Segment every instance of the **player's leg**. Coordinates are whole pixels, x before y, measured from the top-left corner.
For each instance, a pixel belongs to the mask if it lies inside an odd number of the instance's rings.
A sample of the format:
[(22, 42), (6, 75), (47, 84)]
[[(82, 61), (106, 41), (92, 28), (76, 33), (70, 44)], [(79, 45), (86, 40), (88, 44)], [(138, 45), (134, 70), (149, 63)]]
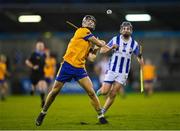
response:
[(1, 100), (5, 100), (5, 99), (7, 95), (8, 90), (8, 86), (6, 82), (4, 82), (0, 84), (0, 90), (1, 94), (0, 92), (1, 96)]
[(104, 95), (108, 93), (115, 79), (117, 74), (114, 72), (109, 70), (105, 76), (104, 81), (102, 86), (96, 93), (97, 96), (99, 96), (103, 94)]
[(101, 108), (100, 105), (99, 99), (96, 97), (93, 87), (93, 85), (90, 79), (88, 78), (90, 77), (85, 77), (83, 78), (78, 81), (79, 83), (85, 90), (91, 99), (92, 100), (92, 104), (96, 111), (100, 113)]
[(52, 103), (60, 91), (64, 84), (65, 83), (60, 82), (55, 80), (55, 81), (51, 90), (48, 94), (45, 102), (45, 105), (44, 105), (42, 110), (45, 112), (47, 112), (47, 111), (49, 107)]
[(30, 78), (31, 82), (31, 86), (30, 95), (32, 95), (33, 96), (35, 92), (35, 89), (38, 82), (38, 78), (35, 74), (31, 74)]
[(107, 98), (103, 107), (103, 111), (102, 109), (103, 113), (104, 113), (108, 110), (113, 103), (115, 99), (117, 93), (119, 92), (120, 88), (124, 88), (123, 87), (119, 82), (114, 82), (113, 87), (113, 89), (112, 87), (109, 93)]
[(120, 96), (123, 98), (127, 97), (126, 96), (125, 92), (125, 88), (122, 86), (125, 86), (127, 81), (128, 75), (126, 74), (119, 74), (116, 80), (116, 81), (120, 83), (122, 87), (119, 89)]
[(153, 81), (150, 85), (149, 95), (152, 95), (153, 93), (154, 84)]
[(108, 83), (104, 82), (101, 87), (96, 93), (97, 96), (104, 95), (106, 95), (109, 91), (112, 85), (112, 83)]
[(34, 95), (35, 89), (35, 87), (32, 83), (31, 88), (30, 95)]
[(97, 97), (93, 88), (93, 85), (89, 77), (87, 77), (89, 76), (85, 77), (81, 79), (78, 80), (79, 84), (84, 88), (91, 100), (91, 102), (98, 115), (99, 120), (101, 124), (106, 124), (107, 122), (107, 121), (104, 117), (104, 116), (101, 112), (101, 107), (98, 97)]
[(148, 84), (147, 82), (147, 88), (146, 86), (147, 90), (147, 94), (148, 96), (152, 95), (153, 91), (153, 82), (151, 80)]
[(144, 84), (144, 95), (147, 96), (148, 96), (149, 88), (149, 81), (145, 81)]
[(50, 92), (48, 93), (45, 103), (41, 112), (36, 120), (36, 125), (39, 126), (41, 125), (46, 114), (46, 113), (50, 106), (53, 102), (63, 86), (65, 82), (67, 82), (71, 80), (72, 78), (72, 74), (69, 74), (68, 69), (70, 68), (67, 63), (62, 63), (61, 67), (60, 67), (56, 77), (56, 79)]
[(120, 88), (119, 92), (121, 97), (124, 98), (126, 97), (125, 90), (124, 88)]
[(53, 80), (55, 79), (46, 77), (45, 79), (48, 87), (47, 88), (49, 89), (47, 89), (49, 93), (51, 91), (53, 84)]
[(41, 112), (36, 120), (36, 125), (39, 126), (41, 125), (46, 114), (50, 106), (53, 102), (60, 91), (64, 84), (64, 83), (56, 81), (55, 81), (52, 89), (49, 93), (46, 99), (45, 103)]
[(45, 80), (40, 80), (37, 85), (37, 87), (40, 93), (41, 101), (41, 106), (42, 108), (45, 102), (45, 95), (47, 91), (47, 84)]
[(4, 83), (4, 93), (5, 99), (7, 97), (8, 93), (8, 85), (6, 81)]
[(3, 85), (4, 84), (0, 83), (0, 95), (2, 102), (4, 100), (3, 93)]

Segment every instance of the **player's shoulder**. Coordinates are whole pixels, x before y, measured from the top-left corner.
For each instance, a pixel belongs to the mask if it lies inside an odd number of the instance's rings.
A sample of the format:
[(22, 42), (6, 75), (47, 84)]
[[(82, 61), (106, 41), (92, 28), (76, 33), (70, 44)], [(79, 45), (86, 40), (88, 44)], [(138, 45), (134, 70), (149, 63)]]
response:
[[(35, 58), (40, 56), (40, 53), (36, 51), (34, 51), (31, 53), (31, 57)], [(44, 57), (44, 54), (43, 55)]]
[(84, 32), (91, 32), (88, 28), (84, 27), (81, 27), (77, 29), (76, 32), (81, 32), (79, 33)]
[(87, 28), (81, 27), (77, 29), (75, 33), (75, 37), (79, 37), (83, 36), (83, 37), (91, 34), (91, 31)]
[(119, 35), (114, 35), (111, 40), (115, 40), (119, 37), (120, 39)]

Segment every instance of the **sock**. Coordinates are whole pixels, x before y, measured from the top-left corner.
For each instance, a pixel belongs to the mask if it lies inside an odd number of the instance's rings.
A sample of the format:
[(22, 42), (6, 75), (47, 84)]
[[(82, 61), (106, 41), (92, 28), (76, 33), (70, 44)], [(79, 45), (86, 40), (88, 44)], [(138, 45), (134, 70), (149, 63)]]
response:
[(106, 110), (105, 108), (102, 108), (101, 111), (102, 114), (105, 114)]
[(97, 97), (98, 96), (102, 95), (101, 92), (100, 88), (96, 93)]
[(98, 119), (102, 118), (102, 116), (103, 118), (106, 111), (105, 107), (104, 109), (103, 107), (98, 114)]

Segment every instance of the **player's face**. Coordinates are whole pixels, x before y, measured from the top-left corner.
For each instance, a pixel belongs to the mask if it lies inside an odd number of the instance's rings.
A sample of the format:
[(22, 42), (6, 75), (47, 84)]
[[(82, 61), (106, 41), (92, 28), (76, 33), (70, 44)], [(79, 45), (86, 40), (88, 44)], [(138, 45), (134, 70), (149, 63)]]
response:
[(0, 57), (0, 62), (5, 63), (6, 61), (6, 57), (2, 55)]
[(130, 36), (132, 32), (132, 28), (129, 26), (123, 26), (120, 31), (121, 34), (126, 36)]
[(92, 19), (88, 19), (83, 23), (83, 27), (88, 27), (92, 29), (95, 29), (95, 21), (92, 20)]
[(89, 25), (91, 28), (95, 28), (95, 22), (93, 20), (89, 19), (88, 21)]
[(45, 43), (40, 42), (39, 41), (36, 45), (36, 49), (39, 51), (44, 51), (44, 47), (45, 49), (44, 44)]

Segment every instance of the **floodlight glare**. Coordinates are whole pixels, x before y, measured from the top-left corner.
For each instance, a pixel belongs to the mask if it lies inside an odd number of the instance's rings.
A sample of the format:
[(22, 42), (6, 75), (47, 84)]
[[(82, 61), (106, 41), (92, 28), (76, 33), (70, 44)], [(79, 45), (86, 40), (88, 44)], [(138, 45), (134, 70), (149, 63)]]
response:
[(148, 14), (127, 14), (125, 17), (127, 21), (150, 21), (151, 20), (151, 16)]
[(18, 21), (21, 23), (37, 23), (41, 21), (41, 16), (39, 15), (21, 15), (20, 17), (19, 15)]

